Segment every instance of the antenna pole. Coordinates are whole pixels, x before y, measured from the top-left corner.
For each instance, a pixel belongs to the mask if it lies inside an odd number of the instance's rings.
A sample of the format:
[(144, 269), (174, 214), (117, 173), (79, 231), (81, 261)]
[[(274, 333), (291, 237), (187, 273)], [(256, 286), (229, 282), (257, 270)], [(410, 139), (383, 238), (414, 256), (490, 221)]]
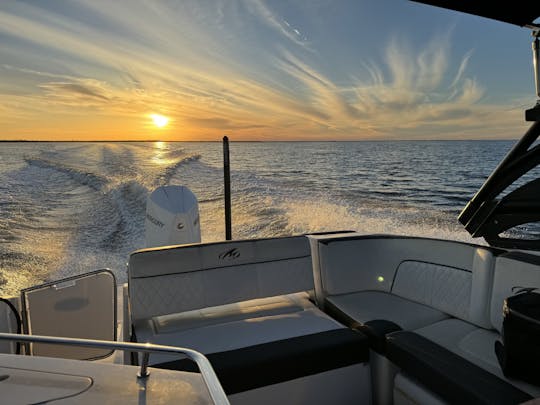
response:
[(231, 203), (230, 180), (230, 170), (229, 147), (229, 141), (227, 136), (223, 136), (223, 150), (224, 172), (224, 189), (225, 223), (225, 240), (232, 240), (232, 232), (231, 209)]
[(540, 31), (536, 31), (534, 35), (535, 37), (532, 44), (533, 54), (533, 64), (534, 68), (535, 76), (536, 96), (540, 99), (540, 41), (539, 39)]
[(527, 121), (540, 121), (540, 42), (539, 38), (540, 34), (540, 30), (538, 29), (532, 32), (534, 38), (532, 44), (533, 58), (533, 62), (535, 81), (535, 86), (537, 98), (537, 103), (533, 108), (526, 110), (525, 117)]

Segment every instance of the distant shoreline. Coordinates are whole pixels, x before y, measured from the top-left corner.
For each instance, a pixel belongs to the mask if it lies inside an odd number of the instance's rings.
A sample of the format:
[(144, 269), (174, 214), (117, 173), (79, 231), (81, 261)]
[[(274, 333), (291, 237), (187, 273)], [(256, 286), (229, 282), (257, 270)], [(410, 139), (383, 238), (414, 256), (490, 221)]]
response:
[[(375, 139), (353, 140), (233, 140), (229, 139), (230, 142), (237, 143), (305, 143), (326, 142), (330, 143), (341, 142), (475, 142), (518, 141), (520, 138), (514, 138), (510, 139)], [(222, 139), (216, 140), (135, 140), (0, 140), (0, 143), (153, 143), (157, 142), (174, 143), (182, 142), (183, 143), (222, 143)]]

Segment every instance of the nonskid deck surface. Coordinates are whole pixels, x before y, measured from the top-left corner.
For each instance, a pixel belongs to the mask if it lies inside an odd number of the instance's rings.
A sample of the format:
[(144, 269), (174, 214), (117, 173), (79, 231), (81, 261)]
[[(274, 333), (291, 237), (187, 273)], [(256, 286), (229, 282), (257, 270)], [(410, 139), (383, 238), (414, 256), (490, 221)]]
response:
[(153, 369), (147, 379), (137, 379), (138, 367), (61, 359), (0, 354), (0, 374), (8, 377), (0, 383), (2, 403), (11, 404), (24, 404), (63, 400), (61, 403), (94, 404), (116, 403), (120, 404), (165, 403), (177, 403), (180, 397), (185, 404), (212, 404), (205, 385), (199, 374), (176, 371)]

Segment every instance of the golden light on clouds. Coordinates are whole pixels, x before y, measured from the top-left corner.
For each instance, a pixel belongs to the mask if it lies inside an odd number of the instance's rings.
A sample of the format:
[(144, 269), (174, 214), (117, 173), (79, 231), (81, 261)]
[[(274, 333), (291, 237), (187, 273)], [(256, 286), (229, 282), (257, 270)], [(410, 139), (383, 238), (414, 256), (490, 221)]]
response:
[(165, 116), (158, 114), (151, 114), (150, 116), (155, 126), (159, 127), (157, 128), (162, 128), (166, 126), (168, 124), (169, 120), (169, 118)]
[[(369, 33), (349, 15), (373, 15), (386, 19), (387, 12), (373, 2), (349, 2), (347, 7), (332, 7), (335, 18), (312, 23), (302, 17), (324, 15), (325, 2), (307, 2), (293, 9), (306, 9), (298, 13), (264, 0), (245, 0), (244, 6), (228, 6), (229, 2), (134, 2), (132, 7), (104, 0), (80, 0), (62, 8), (54, 2), (0, 2), (0, 35), (5, 38), (0, 49), (0, 138), (44, 140), (218, 140), (227, 132), (236, 140), (311, 140), (512, 138), (522, 133), (526, 126), (522, 121), (523, 107), (532, 103), (531, 93), (501, 91), (501, 82), (491, 83), (481, 68), (483, 47), (490, 39), (471, 49), (469, 37), (464, 44), (458, 31), (451, 29), (453, 23), (431, 25), (432, 18), (428, 18), (420, 36), (408, 28), (399, 34), (383, 29), (383, 24), (374, 24)], [(530, 76), (519, 73), (512, 76), (520, 89), (529, 88)], [(337, 22), (355, 24), (344, 30), (335, 30)], [(528, 42), (526, 38), (526, 56), (522, 63), (530, 63)], [(412, 6), (395, 4), (405, 12)], [(345, 38), (338, 33), (355, 32)], [(366, 39), (348, 42), (349, 37)], [(410, 14), (422, 11), (413, 7)]]

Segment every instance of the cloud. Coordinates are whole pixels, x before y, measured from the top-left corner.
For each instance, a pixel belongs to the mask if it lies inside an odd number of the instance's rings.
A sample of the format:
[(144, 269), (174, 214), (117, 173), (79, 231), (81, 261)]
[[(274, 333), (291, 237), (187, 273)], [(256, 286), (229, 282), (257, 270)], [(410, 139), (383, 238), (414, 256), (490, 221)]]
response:
[(40, 85), (40, 87), (46, 90), (49, 94), (49, 95), (56, 96), (62, 95), (63, 97), (68, 96), (68, 97), (75, 96), (77, 99), (91, 97), (89, 98), (99, 99), (105, 101), (109, 101), (109, 98), (102, 93), (102, 89), (96, 87), (92, 88), (91, 86), (78, 83), (51, 82), (44, 84)]
[[(127, 8), (118, 3), (81, 0), (70, 4), (71, 13), (23, 3), (0, 7), (0, 31), (9, 47), (0, 49), (0, 57), (5, 64), (0, 66), (0, 130), (5, 133), (23, 128), (26, 133), (50, 131), (106, 133), (117, 136), (135, 133), (154, 135), (144, 123), (148, 114), (159, 113), (169, 116), (176, 125), (168, 125), (171, 137), (187, 135), (207, 140), (229, 129), (240, 139), (267, 137), (282, 139), (434, 138), (439, 135), (480, 137), (491, 132), (492, 136), (515, 136), (507, 122), (518, 120), (518, 110), (508, 110), (513, 101), (503, 106), (487, 104), (489, 91), (468, 72), (473, 50), (469, 51), (454, 64), (450, 63), (452, 44), (450, 34), (435, 35), (419, 48), (408, 43), (405, 36), (391, 39), (383, 48), (382, 58), (365, 58), (356, 65), (341, 66), (341, 59), (333, 62), (343, 70), (337, 75), (315, 44), (306, 42), (301, 27), (295, 27), (291, 19), (280, 16), (261, 0), (210, 3), (202, 2), (144, 2)], [(478, 126), (478, 117), (482, 117), (489, 126)]]
[(251, 11), (251, 13), (257, 17), (268, 26), (272, 28), (277, 32), (282, 35), (295, 44), (310, 50), (309, 44), (305, 38), (297, 28), (292, 27), (290, 23), (276, 14), (261, 0), (250, 0), (246, 2), (247, 9)]
[(450, 86), (451, 87), (455, 87), (460, 81), (467, 67), (467, 65), (473, 53), (473, 50), (470, 50), (462, 59), (457, 73), (453, 81)]
[(253, 129), (257, 129), (266, 128), (266, 125), (259, 125), (250, 123), (248, 124), (244, 124), (237, 122), (230, 121), (229, 119), (223, 118), (219, 118), (215, 117), (213, 118), (186, 118), (185, 121), (192, 124), (205, 128), (211, 128), (221, 130), (234, 130)]
[[(354, 138), (365, 128), (374, 136), (390, 137), (436, 138), (440, 133), (447, 138), (453, 130), (456, 137), (515, 136), (523, 128), (516, 111), (508, 112), (508, 105), (490, 105), (481, 103), (485, 93), (484, 87), (471, 77), (467, 77), (467, 64), (472, 55), (472, 50), (463, 56), (455, 73), (450, 70), (449, 64), (451, 44), (448, 36), (435, 36), (424, 48), (415, 52), (403, 39), (389, 41), (384, 54), (384, 65), (369, 61), (364, 62), (355, 74), (350, 86), (339, 86), (320, 71), (286, 52), (279, 64), (282, 70), (301, 84), (303, 99), (322, 113), (318, 122), (327, 130), (342, 138), (345, 132)], [(509, 126), (501, 123), (506, 120), (513, 120), (517, 125), (517, 132), (508, 132)], [(479, 126), (478, 120), (486, 120), (487, 125)], [(448, 77), (453, 78), (449, 86)], [(418, 132), (412, 135), (415, 128)]]
[(461, 95), (459, 95), (458, 99), (458, 103), (469, 104), (474, 104), (480, 100), (484, 93), (483, 89), (474, 79), (466, 78), (463, 83), (462, 91)]

